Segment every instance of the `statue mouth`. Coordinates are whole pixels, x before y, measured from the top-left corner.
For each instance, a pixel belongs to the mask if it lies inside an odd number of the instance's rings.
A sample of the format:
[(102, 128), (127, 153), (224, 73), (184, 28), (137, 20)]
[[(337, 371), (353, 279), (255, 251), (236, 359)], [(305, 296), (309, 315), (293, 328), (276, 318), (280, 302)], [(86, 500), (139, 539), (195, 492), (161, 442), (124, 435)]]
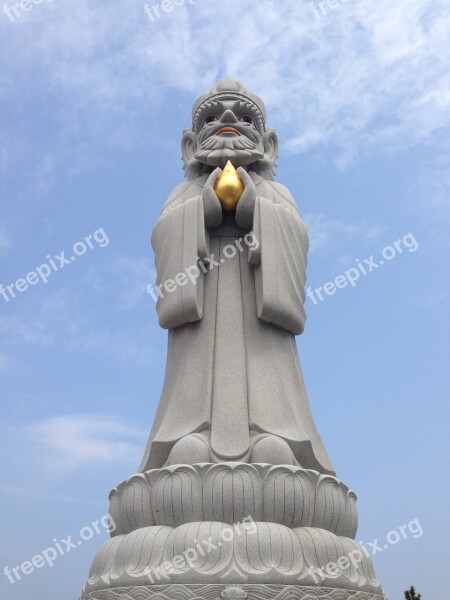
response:
[(225, 127), (221, 129), (215, 134), (218, 135), (228, 134), (237, 135), (241, 135), (239, 131), (236, 129), (232, 127)]

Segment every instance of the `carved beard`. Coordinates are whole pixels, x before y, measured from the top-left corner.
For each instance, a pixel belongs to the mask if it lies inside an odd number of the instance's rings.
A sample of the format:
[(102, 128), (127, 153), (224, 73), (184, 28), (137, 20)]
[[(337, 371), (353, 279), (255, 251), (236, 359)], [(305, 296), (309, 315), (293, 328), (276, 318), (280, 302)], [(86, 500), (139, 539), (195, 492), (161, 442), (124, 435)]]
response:
[(202, 142), (194, 157), (200, 162), (209, 165), (217, 167), (224, 167), (228, 160), (231, 160), (234, 166), (241, 166), (250, 164), (262, 159), (265, 155), (258, 147), (258, 143), (243, 135), (230, 137), (212, 135)]

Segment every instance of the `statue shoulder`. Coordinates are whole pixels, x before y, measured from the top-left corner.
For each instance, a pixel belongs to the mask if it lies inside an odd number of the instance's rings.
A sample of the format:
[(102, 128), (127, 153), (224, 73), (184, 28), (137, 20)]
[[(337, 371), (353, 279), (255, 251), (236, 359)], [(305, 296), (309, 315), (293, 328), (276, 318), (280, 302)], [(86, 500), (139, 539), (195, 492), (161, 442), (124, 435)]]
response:
[(175, 187), (168, 197), (163, 207), (161, 215), (184, 203), (186, 199), (196, 196), (201, 194), (202, 188), (196, 183), (195, 179), (191, 181), (187, 181), (180, 184)]

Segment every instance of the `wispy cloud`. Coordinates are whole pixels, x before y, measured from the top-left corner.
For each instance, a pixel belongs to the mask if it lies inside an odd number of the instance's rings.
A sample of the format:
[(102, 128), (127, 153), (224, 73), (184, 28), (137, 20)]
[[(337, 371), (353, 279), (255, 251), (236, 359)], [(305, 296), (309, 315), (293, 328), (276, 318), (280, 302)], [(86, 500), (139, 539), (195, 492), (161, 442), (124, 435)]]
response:
[[(423, 142), (449, 123), (450, 83), (447, 61), (450, 53), (449, 16), (445, 0), (396, 0), (372, 0), (347, 2), (321, 19), (316, 18), (308, 3), (264, 0), (251, 4), (237, 0), (227, 1), (227, 27), (218, 26), (216, 4), (208, 2), (187, 3), (153, 23), (144, 15), (142, 3), (96, 3), (80, 0), (56, 4), (23, 16), (21, 23), (5, 27), (5, 44), (16, 59), (13, 64), (6, 63), (5, 81), (18, 80), (29, 86), (30, 74), (34, 73), (34, 83), (51, 92), (57, 102), (62, 97), (61, 111), (47, 116), (66, 148), (69, 139), (73, 150), (88, 140), (99, 139), (107, 143), (130, 145), (130, 136), (138, 133), (130, 115), (156, 107), (172, 89), (192, 96), (208, 89), (218, 78), (228, 74), (238, 78), (265, 98), (271, 110), (271, 121), (284, 128), (289, 138), (287, 146), (294, 153), (322, 146), (333, 148), (337, 164), (343, 166), (356, 159), (360, 152), (375, 147), (395, 151)], [(81, 162), (84, 152), (77, 152)]]
[[(90, 285), (85, 289), (80, 285), (76, 292), (63, 288), (54, 293), (45, 295), (43, 299), (35, 299), (24, 314), (20, 311), (13, 313), (14, 305), (8, 306), (9, 314), (0, 314), (0, 334), (3, 338), (5, 346), (13, 353), (20, 352), (25, 345), (40, 348), (61, 348), (65, 352), (81, 354), (91, 353), (109, 357), (119, 362), (128, 362), (140, 367), (148, 366), (156, 349), (151, 334), (151, 324), (148, 328), (136, 327), (125, 323), (121, 326), (112, 328), (102, 323), (100, 317), (93, 315), (91, 311), (83, 310), (84, 303), (91, 303), (94, 291)], [(114, 271), (117, 277), (108, 281), (107, 289), (100, 288), (104, 294), (108, 294), (109, 287), (121, 290), (129, 307), (130, 303), (147, 302), (150, 313), (152, 305), (148, 298), (144, 282), (141, 289), (135, 280), (132, 288), (127, 288), (127, 280), (118, 279), (118, 271)], [(0, 371), (2, 366), (0, 359)]]
[[(58, 503), (62, 502), (77, 503), (77, 504), (86, 503), (86, 498), (82, 498), (70, 496), (64, 494), (52, 493), (41, 493), (32, 488), (23, 487), (16, 485), (6, 484), (2, 486), (4, 491), (9, 494), (15, 496), (31, 499), (50, 501)], [(95, 502), (88, 501), (89, 505)]]
[(82, 316), (81, 312), (76, 310), (71, 301), (71, 296), (68, 290), (61, 288), (58, 292), (46, 294), (43, 300), (33, 300), (32, 308), (25, 318), (21, 312), (14, 314), (13, 309), (15, 305), (11, 304), (11, 310), (5, 311), (0, 316), (0, 332), (12, 347), (18, 344), (45, 346), (53, 346), (60, 336), (68, 338), (75, 336), (81, 331), (83, 326), (87, 326), (88, 322), (86, 317)]
[(375, 226), (377, 225), (373, 226), (370, 226), (364, 235), (364, 239), (368, 240), (372, 240), (377, 239), (386, 233), (386, 228), (381, 226)]
[(68, 349), (72, 352), (76, 352), (82, 354), (89, 353), (112, 357), (119, 362), (129, 362), (141, 367), (149, 366), (154, 350), (151, 344), (150, 331), (148, 331), (144, 340), (136, 332), (124, 330), (111, 332), (93, 331), (85, 331), (81, 335), (73, 337), (67, 344)]
[(433, 292), (420, 294), (416, 294), (410, 298), (410, 305), (415, 308), (434, 309), (435, 307), (440, 305), (443, 306), (449, 295), (448, 291), (437, 291)]
[(113, 274), (120, 279), (121, 283), (118, 293), (118, 301), (121, 307), (125, 309), (133, 308), (142, 302), (146, 297), (146, 288), (149, 283), (153, 283), (156, 279), (156, 272), (151, 262), (150, 256), (148, 257), (135, 258), (127, 256), (115, 257), (110, 267)]
[(53, 416), (53, 417), (33, 422), (25, 426), (24, 431), (26, 438), (35, 445), (35, 456), (44, 468), (51, 470), (63, 469), (67, 471), (107, 463), (116, 463), (138, 460), (141, 451), (144, 438), (144, 433), (128, 423), (115, 416), (91, 414)]
[(337, 219), (327, 218), (323, 213), (305, 215), (304, 219), (307, 224), (310, 242), (310, 251), (326, 254), (340, 245), (347, 239), (358, 239), (361, 241), (371, 241), (381, 236), (385, 231), (385, 227), (370, 225), (363, 222), (350, 223)]

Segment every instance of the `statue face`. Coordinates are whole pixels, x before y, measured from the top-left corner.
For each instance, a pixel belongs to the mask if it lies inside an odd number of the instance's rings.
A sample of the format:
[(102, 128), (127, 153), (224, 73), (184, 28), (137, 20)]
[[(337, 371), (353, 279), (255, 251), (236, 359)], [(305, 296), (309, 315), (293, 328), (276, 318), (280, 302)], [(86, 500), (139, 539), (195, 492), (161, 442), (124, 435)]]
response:
[(235, 167), (248, 165), (264, 158), (264, 126), (259, 111), (251, 102), (247, 102), (239, 100), (225, 100), (207, 104), (200, 112), (197, 122), (197, 146), (194, 156), (196, 160), (204, 164), (215, 167), (224, 167), (229, 159)]

